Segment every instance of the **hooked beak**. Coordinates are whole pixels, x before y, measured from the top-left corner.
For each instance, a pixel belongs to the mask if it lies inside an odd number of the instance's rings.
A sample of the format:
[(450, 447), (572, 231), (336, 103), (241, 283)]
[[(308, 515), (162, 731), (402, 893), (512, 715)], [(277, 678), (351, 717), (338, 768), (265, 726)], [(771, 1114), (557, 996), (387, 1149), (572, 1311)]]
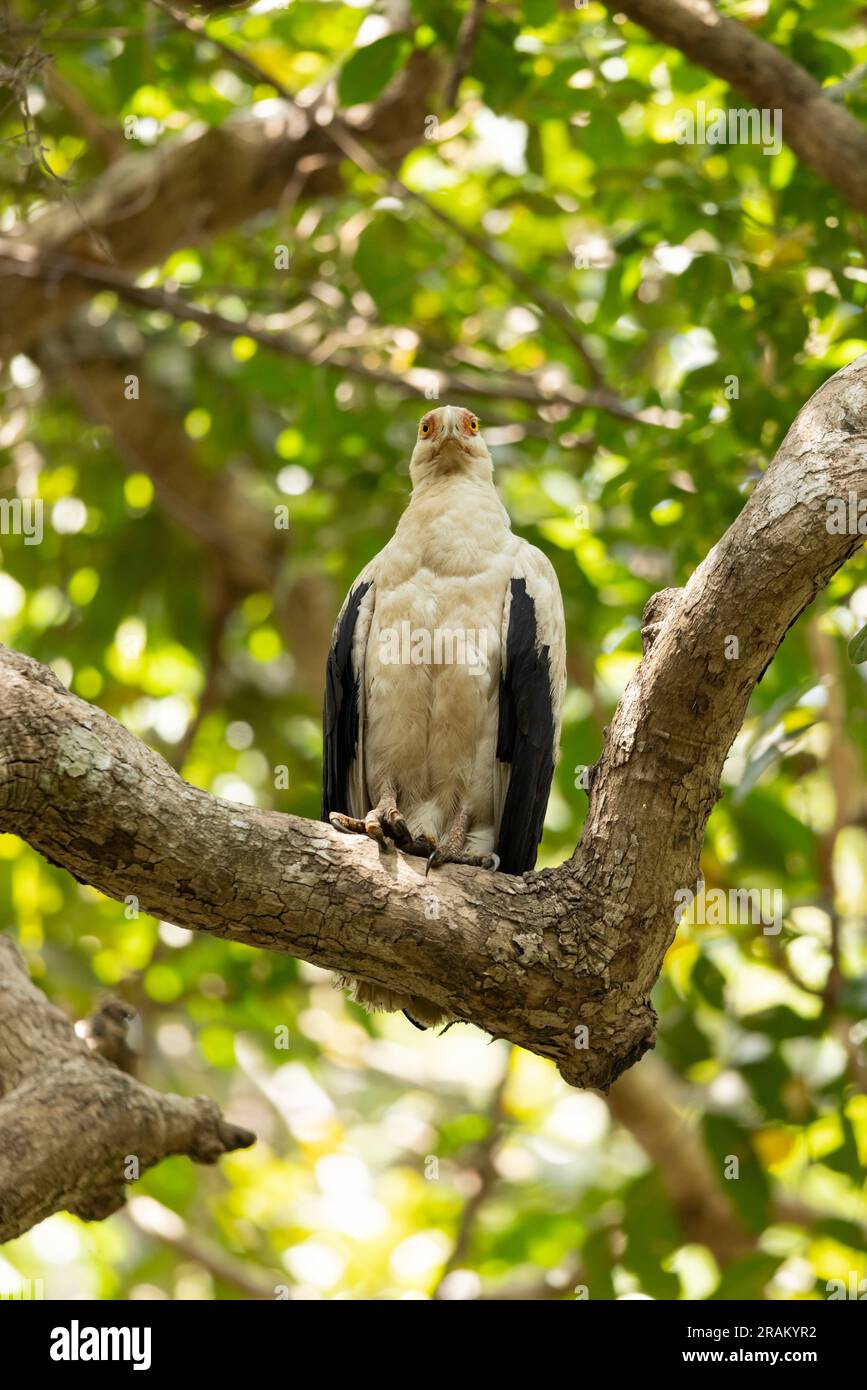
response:
[(441, 446), (445, 444), (448, 440), (460, 440), (458, 417), (454, 407), (448, 406), (446, 409), (446, 416), (440, 440)]

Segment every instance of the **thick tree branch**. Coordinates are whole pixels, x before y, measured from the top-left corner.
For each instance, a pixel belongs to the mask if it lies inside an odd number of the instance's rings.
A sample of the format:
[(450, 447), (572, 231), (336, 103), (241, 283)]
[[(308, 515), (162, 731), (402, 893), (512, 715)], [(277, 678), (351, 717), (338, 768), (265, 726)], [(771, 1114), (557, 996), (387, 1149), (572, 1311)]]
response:
[(705, 1244), (722, 1267), (750, 1252), (756, 1245), (755, 1237), (745, 1230), (725, 1190), (722, 1174), (717, 1175), (698, 1131), (688, 1123), (689, 1097), (681, 1091), (676, 1078), (656, 1057), (648, 1057), (618, 1080), (609, 1093), (608, 1102), (613, 1117), (629, 1131), (656, 1165), (686, 1242)]
[[(178, 247), (199, 244), (301, 194), (308, 198), (332, 194), (341, 187), (340, 152), (313, 114), (294, 104), (268, 116), (243, 116), (201, 133), (199, 127), (144, 154), (132, 154), (114, 164), (105, 175), (78, 197), (76, 207), (58, 206), (13, 230), (12, 238), (44, 255), (55, 254), (94, 260), (94, 238), (98, 238), (114, 266), (136, 271), (158, 263)], [(386, 167), (396, 167), (421, 134), (440, 70), (429, 51), (415, 50), (405, 68), (371, 109), (359, 114), (358, 131), (375, 148)], [(19, 350), (59, 322), (93, 293), (93, 286), (68, 280), (61, 284), (13, 274), (0, 279), (0, 357)]]
[(675, 892), (696, 880), (705, 821), (719, 794), (720, 772), (753, 690), (791, 624), (863, 538), (828, 531), (829, 497), (867, 499), (867, 356), (829, 380), (805, 406), (741, 514), (682, 590), (669, 592), (647, 653), (620, 703), (593, 778), (584, 835), (572, 859), (559, 868), (517, 878), (451, 866), (426, 881), (422, 862), (341, 836), (327, 826), (215, 799), (183, 782), (160, 758), (105, 714), (74, 697), (42, 666), (13, 652), (0, 653), (0, 829), (19, 834), (47, 857), (115, 899), (135, 895), (144, 910), (190, 928), (280, 951), (447, 1005), (458, 1017), (554, 1060), (571, 1083), (606, 1088), (653, 1043), (655, 1018), (649, 996), (675, 929)]
[(710, 0), (605, 0), (608, 9), (628, 16), (661, 41), (681, 51), (691, 61), (729, 82), (758, 108), (782, 111), (782, 137), (800, 159), (840, 192), (856, 211), (867, 212), (867, 130), (799, 65), (740, 23), (720, 15)]
[(214, 1163), (223, 1153), (252, 1144), (254, 1135), (225, 1121), (214, 1103), (204, 1097), (188, 1098), (154, 1092), (97, 1054), (29, 979), (23, 959), (9, 936), (0, 936), (0, 1242), (12, 1239), (56, 1211), (67, 1210), (85, 1219), (101, 1220), (124, 1204), (125, 1184), (170, 1154), (186, 1154), (198, 1162)]

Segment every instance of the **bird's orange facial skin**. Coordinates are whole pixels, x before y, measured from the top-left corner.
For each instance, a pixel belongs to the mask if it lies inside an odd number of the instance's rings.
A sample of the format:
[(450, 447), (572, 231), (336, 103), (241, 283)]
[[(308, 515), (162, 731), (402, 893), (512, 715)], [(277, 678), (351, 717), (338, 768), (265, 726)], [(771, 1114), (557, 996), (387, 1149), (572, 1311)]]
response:
[(492, 467), (490, 456), (480, 430), (478, 418), (469, 410), (459, 406), (445, 405), (428, 411), (420, 421), (417, 438), (411, 461), (410, 471), (414, 484), (425, 478), (442, 478), (461, 473), (490, 478)]
[[(441, 421), (440, 417), (445, 414), (445, 410), (436, 410), (430, 412), (422, 418), (419, 427), (419, 439), (432, 441), (436, 440), (446, 432), (448, 428), (445, 421)], [(459, 433), (470, 437), (477, 436), (480, 430), (479, 419), (468, 410), (456, 411)]]

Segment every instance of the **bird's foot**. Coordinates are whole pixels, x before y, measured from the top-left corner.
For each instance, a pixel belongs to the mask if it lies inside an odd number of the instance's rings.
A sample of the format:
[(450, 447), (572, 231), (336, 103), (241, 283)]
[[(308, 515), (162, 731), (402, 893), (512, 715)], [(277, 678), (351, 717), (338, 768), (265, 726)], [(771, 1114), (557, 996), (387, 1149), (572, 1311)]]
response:
[(401, 847), (405, 853), (426, 859), (426, 861), (435, 849), (434, 841), (423, 835), (421, 836), (412, 838), (410, 844)]
[(499, 857), (492, 853), (469, 853), (464, 850), (471, 823), (470, 812), (466, 807), (462, 807), (448, 833), (432, 850), (428, 857), (426, 871), (426, 877), (432, 868), (437, 868), (447, 863), (459, 864), (496, 870), (499, 866)]
[(426, 871), (426, 877), (432, 868), (437, 868), (448, 863), (472, 866), (495, 870), (499, 867), (499, 857), (495, 854), (469, 854), (454, 850), (447, 840), (438, 845), (428, 857)]
[(388, 851), (392, 843), (403, 852), (426, 860), (426, 877), (430, 870), (451, 863), (494, 869), (499, 867), (499, 858), (494, 854), (469, 854), (462, 851), (466, 827), (462, 823), (438, 844), (425, 835), (414, 837), (394, 801), (382, 801), (361, 819), (333, 811), (329, 816), (330, 824), (343, 833), (365, 835), (374, 840), (383, 851)]
[(363, 819), (333, 812), (329, 816), (330, 823), (341, 832), (349, 834), (363, 834), (376, 841), (383, 850), (388, 850), (390, 840), (399, 848), (412, 852), (418, 852), (410, 848), (415, 842), (403, 817), (394, 802), (384, 802), (368, 812)]

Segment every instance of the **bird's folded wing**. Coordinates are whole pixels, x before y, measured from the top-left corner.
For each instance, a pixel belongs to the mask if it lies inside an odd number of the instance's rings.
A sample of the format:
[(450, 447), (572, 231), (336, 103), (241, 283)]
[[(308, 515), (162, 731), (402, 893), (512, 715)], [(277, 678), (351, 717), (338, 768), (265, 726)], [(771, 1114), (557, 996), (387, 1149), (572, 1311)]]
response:
[(498, 853), (501, 871), (518, 874), (535, 867), (558, 749), (565, 684), (565, 627), (562, 600), (555, 573), (545, 554), (521, 540), (516, 547), (515, 563), (505, 594), (501, 640), (502, 666), (499, 693), (499, 717), (494, 790)]
[(325, 693), (323, 712), (323, 767), (321, 817), (326, 821), (331, 811), (363, 817), (368, 809), (364, 759), (364, 671), (367, 643), (375, 602), (375, 562), (371, 562), (361, 573), (349, 592), (334, 627), (326, 668)]

